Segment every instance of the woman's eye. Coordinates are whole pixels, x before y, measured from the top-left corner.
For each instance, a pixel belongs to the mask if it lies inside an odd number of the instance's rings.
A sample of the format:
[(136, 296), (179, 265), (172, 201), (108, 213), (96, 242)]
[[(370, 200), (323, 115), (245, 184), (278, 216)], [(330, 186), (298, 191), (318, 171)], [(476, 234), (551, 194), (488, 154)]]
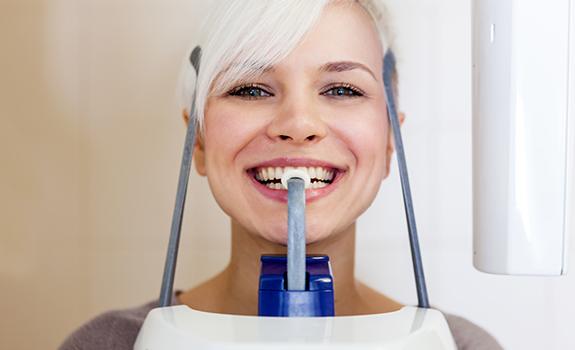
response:
[(251, 85), (246, 86), (241, 86), (233, 89), (227, 94), (233, 96), (237, 96), (248, 99), (255, 99), (259, 98), (272, 96), (272, 94), (257, 86)]
[(363, 93), (357, 89), (353, 87), (345, 85), (340, 85), (342, 86), (335, 86), (327, 90), (322, 94), (324, 94), (328, 96), (339, 97), (358, 97), (363, 96)]

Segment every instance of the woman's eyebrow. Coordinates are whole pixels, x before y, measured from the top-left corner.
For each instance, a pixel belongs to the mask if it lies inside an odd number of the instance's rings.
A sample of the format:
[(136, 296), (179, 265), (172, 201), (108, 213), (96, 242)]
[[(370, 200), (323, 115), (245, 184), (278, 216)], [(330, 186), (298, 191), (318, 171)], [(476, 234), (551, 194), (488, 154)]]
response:
[[(375, 74), (365, 65), (361, 63), (353, 61), (336, 61), (332, 62), (328, 62), (320, 66), (318, 70), (321, 72), (341, 72), (348, 71), (356, 69), (360, 69), (370, 74), (373, 79), (377, 81)], [(257, 67), (256, 70), (259, 70), (259, 74), (265, 74), (276, 70), (274, 65), (267, 66), (260, 64), (254, 64), (250, 66)]]
[(329, 62), (322, 65), (319, 69), (320, 72), (339, 72), (348, 71), (356, 69), (360, 69), (365, 71), (371, 75), (376, 81), (377, 79), (374, 74), (368, 67), (361, 63), (352, 61), (337, 61), (335, 62)]

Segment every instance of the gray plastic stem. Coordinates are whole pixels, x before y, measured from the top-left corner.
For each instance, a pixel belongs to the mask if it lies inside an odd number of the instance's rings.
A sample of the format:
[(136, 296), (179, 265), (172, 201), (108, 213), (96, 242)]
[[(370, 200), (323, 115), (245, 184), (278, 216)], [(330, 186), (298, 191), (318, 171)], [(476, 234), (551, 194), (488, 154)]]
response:
[[(196, 127), (193, 118), (195, 111), (195, 93), (194, 91), (190, 112), (179, 176), (175, 205), (173, 214), (169, 240), (161, 288), (159, 302), (159, 307), (165, 307), (171, 305), (177, 257), (181, 232), (182, 222), (192, 158), (193, 148), (195, 144)], [(191, 63), (198, 75), (201, 53), (201, 49), (198, 45), (193, 51), (190, 58)]]
[(195, 141), (195, 126), (193, 121), (189, 121), (186, 136), (182, 162), (179, 177), (175, 208), (173, 213), (170, 236), (164, 270), (159, 306), (161, 307), (170, 306), (172, 297), (173, 287), (178, 250), (181, 232), (182, 221), (186, 197), (186, 194), (190, 170), (193, 146)]
[(305, 290), (306, 282), (306, 257), (305, 234), (305, 183), (303, 179), (297, 178), (292, 178), (287, 181), (288, 185), (288, 236), (287, 277), (287, 286), (288, 290)]
[(423, 267), (419, 244), (412, 198), (409, 181), (405, 155), (401, 134), (399, 120), (396, 107), (393, 86), (393, 73), (395, 70), (395, 58), (392, 51), (388, 50), (385, 55), (384, 60), (383, 78), (387, 101), (389, 118), (392, 128), (396, 150), (403, 195), (405, 211), (407, 219), (409, 238), (418, 298), (418, 305), (422, 308), (429, 308), (429, 304)]

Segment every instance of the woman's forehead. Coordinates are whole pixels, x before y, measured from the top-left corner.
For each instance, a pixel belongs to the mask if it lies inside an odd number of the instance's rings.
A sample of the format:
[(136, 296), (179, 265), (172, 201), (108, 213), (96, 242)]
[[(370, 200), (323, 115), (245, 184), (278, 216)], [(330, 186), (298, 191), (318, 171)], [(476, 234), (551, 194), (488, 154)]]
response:
[(249, 63), (255, 67), (260, 67), (259, 72), (261, 74), (272, 72), (278, 68), (284, 66), (293, 68), (298, 66), (305, 65), (307, 69), (311, 69), (321, 72), (339, 72), (357, 69), (364, 70), (374, 76), (374, 72), (381, 66), (383, 58), (383, 50), (380, 38), (375, 25), (369, 15), (358, 5), (354, 6), (328, 5), (324, 10), (318, 21), (286, 57), (280, 61), (270, 64), (264, 61)]
[(383, 59), (383, 49), (380, 36), (376, 26), (372, 19), (366, 11), (358, 5), (354, 6), (340, 6), (330, 5), (325, 8), (317, 22), (294, 49), (292, 54), (304, 56), (312, 54), (323, 61), (349, 59), (355, 61), (363, 62), (368, 65), (375, 64)]

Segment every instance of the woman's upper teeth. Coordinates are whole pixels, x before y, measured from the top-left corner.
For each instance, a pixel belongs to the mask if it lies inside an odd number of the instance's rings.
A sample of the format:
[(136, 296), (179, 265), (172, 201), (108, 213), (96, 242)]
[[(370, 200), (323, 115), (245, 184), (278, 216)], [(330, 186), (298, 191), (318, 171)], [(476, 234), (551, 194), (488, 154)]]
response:
[(255, 172), (256, 179), (261, 181), (272, 180), (280, 180), (284, 172), (289, 169), (298, 169), (304, 171), (306, 171), (312, 180), (332, 181), (334, 177), (334, 170), (330, 168), (318, 167), (264, 167), (260, 168), (257, 168)]

